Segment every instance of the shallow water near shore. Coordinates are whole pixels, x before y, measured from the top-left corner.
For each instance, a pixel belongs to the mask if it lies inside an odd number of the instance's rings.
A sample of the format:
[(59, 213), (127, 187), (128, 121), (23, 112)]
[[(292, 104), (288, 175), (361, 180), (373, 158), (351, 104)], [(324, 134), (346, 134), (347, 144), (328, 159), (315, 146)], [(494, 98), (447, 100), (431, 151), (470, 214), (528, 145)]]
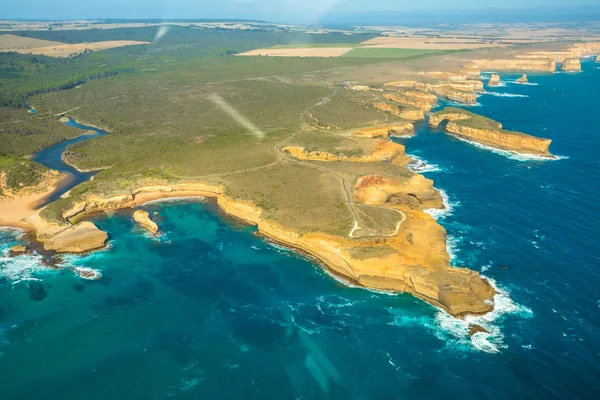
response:
[[(61, 271), (45, 270), (35, 256), (8, 258), (8, 248), (19, 242), (19, 231), (0, 230), (0, 398), (244, 398), (248, 399), (287, 398), (383, 399), (398, 398), (597, 398), (597, 378), (600, 374), (600, 308), (599, 236), (600, 166), (598, 160), (600, 115), (596, 111), (600, 72), (593, 63), (585, 63), (581, 74), (531, 75), (529, 86), (510, 83), (520, 75), (499, 74), (507, 85), (489, 90), (521, 97), (482, 95), (473, 111), (503, 122), (503, 127), (553, 139), (551, 153), (566, 157), (559, 160), (529, 160), (477, 147), (420, 124), (414, 138), (398, 140), (422, 160), (420, 167), (448, 197), (449, 212), (435, 215), (446, 228), (454, 264), (479, 270), (499, 287), (498, 312), (472, 320), (490, 329), (491, 333), (468, 337), (468, 322), (451, 318), (410, 295), (392, 295), (343, 286), (328, 275), (314, 262), (257, 237), (255, 229), (224, 218), (213, 202), (196, 200), (157, 202), (144, 207), (158, 223), (163, 234), (154, 238), (133, 224), (130, 210), (97, 217), (94, 222), (111, 235), (108, 249), (85, 256), (66, 256)], [(84, 281), (69, 268), (86, 266), (103, 272), (102, 281)]]

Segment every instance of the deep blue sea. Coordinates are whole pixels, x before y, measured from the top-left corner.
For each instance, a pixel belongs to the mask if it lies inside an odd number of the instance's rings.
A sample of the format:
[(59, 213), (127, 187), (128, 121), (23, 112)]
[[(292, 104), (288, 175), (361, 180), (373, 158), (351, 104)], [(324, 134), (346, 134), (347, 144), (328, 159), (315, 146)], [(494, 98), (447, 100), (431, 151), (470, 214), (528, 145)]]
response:
[[(8, 246), (19, 243), (19, 231), (0, 232), (0, 399), (151, 399), (174, 398), (215, 399), (398, 399), (429, 398), (460, 399), (600, 399), (600, 116), (598, 98), (600, 91), (600, 65), (586, 61), (580, 74), (530, 75), (531, 86), (514, 84), (515, 75), (500, 74), (506, 84), (481, 97), (474, 111), (502, 122), (506, 128), (554, 139), (550, 150), (561, 158), (554, 161), (527, 159), (478, 147), (421, 124), (414, 138), (400, 140), (410, 153), (424, 160), (426, 173), (448, 197), (449, 211), (436, 217), (447, 228), (454, 265), (474, 268), (494, 281), (500, 292), (494, 314), (472, 319), (492, 332), (468, 337), (468, 321), (457, 320), (408, 295), (389, 295), (345, 286), (323, 272), (315, 262), (263, 240), (250, 228), (223, 217), (214, 203), (193, 200), (147, 204), (163, 233), (154, 239), (132, 223), (131, 210), (95, 218), (94, 222), (111, 235), (108, 249), (85, 256), (66, 256), (61, 271), (44, 269), (38, 256), (7, 257)], [(75, 265), (101, 270), (102, 281), (84, 281), (72, 272)]]

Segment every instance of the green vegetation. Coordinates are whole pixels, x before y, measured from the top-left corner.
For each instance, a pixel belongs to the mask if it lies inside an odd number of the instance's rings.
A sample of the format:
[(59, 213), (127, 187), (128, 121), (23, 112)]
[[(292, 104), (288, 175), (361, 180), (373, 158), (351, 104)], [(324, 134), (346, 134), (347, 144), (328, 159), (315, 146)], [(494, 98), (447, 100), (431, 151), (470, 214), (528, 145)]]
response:
[(496, 121), (457, 107), (447, 107), (442, 110), (436, 112), (431, 115), (436, 116), (444, 116), (444, 114), (455, 113), (462, 114), (466, 118), (454, 121), (458, 125), (476, 129), (482, 129), (498, 131), (508, 135), (527, 136), (531, 136), (524, 133), (513, 131), (503, 130), (500, 123)]
[(80, 130), (66, 126), (59, 122), (57, 118), (44, 118), (21, 109), (14, 109), (0, 106), (0, 155), (4, 155), (23, 156), (32, 154), (46, 147), (64, 140), (81, 134)]
[[(27, 148), (13, 148), (9, 154), (27, 154), (39, 146), (73, 136), (68, 129), (60, 135), (55, 114), (64, 113), (80, 121), (107, 129), (112, 133), (70, 146), (65, 156), (68, 162), (82, 169), (103, 169), (94, 178), (72, 189), (68, 198), (62, 198), (46, 207), (40, 214), (48, 220), (64, 224), (61, 215), (76, 202), (90, 195), (109, 197), (125, 194), (142, 185), (200, 181), (224, 186), (228, 196), (252, 202), (263, 209), (267, 218), (302, 232), (318, 231), (347, 236), (355, 223), (347, 201), (347, 194), (361, 175), (376, 174), (402, 179), (412, 176), (411, 172), (390, 163), (298, 162), (290, 157), (283, 158), (277, 149), (291, 145), (301, 146), (310, 151), (323, 151), (355, 157), (373, 152), (377, 141), (352, 137), (349, 133), (357, 128), (401, 119), (375, 110), (371, 105), (378, 93), (352, 91), (338, 85), (347, 70), (364, 65), (393, 67), (399, 59), (361, 57), (317, 58), (236, 57), (231, 54), (263, 47), (299, 43), (323, 46), (359, 43), (371, 37), (367, 35), (312, 35), (283, 32), (256, 32), (201, 30), (173, 26), (162, 39), (152, 44), (119, 48), (63, 59), (11, 54), (0, 55), (13, 62), (5, 73), (0, 95), (14, 106), (34, 105), (37, 113), (30, 115), (24, 110), (1, 108), (13, 120), (28, 120), (39, 133), (39, 141), (29, 143)], [(79, 31), (27, 32), (32, 37), (65, 42), (125, 39), (153, 41), (157, 28)], [(357, 206), (358, 221), (373, 232), (390, 233), (395, 229), (399, 216), (396, 212), (376, 207)], [(215, 93), (264, 133), (263, 139), (253, 135), (210, 99)], [(85, 84), (75, 89), (73, 85), (82, 80)]]
[(0, 156), (0, 174), (4, 178), (0, 182), (0, 195), (2, 195), (6, 189), (12, 191), (16, 191), (22, 188), (34, 186), (42, 182), (45, 174), (49, 171), (45, 166), (25, 159), (14, 157), (4, 156)]

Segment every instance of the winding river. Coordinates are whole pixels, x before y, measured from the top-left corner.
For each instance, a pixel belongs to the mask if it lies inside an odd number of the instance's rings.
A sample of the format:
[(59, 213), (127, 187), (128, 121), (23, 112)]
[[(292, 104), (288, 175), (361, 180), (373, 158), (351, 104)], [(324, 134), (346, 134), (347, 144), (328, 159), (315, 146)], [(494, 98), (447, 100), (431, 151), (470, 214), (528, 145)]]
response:
[(97, 171), (82, 172), (64, 162), (62, 158), (62, 155), (70, 145), (108, 134), (108, 132), (97, 128), (82, 124), (70, 119), (64, 125), (80, 129), (84, 132), (95, 132), (92, 134), (83, 134), (77, 137), (67, 140), (61, 142), (43, 149), (33, 155), (31, 159), (47, 167), (58, 171), (67, 175), (67, 178), (63, 179), (55, 191), (42, 200), (38, 207), (42, 207), (56, 200), (77, 185), (91, 178)]

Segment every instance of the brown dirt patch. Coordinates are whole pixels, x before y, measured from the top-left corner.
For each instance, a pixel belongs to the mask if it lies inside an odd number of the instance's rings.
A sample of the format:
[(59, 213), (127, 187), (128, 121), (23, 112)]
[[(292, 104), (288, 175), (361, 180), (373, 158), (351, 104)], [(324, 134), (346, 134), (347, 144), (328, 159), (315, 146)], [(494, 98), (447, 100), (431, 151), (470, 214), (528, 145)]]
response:
[(285, 57), (338, 57), (354, 49), (350, 47), (328, 47), (326, 48), (276, 48), (258, 49), (239, 54), (241, 56), (260, 56)]

